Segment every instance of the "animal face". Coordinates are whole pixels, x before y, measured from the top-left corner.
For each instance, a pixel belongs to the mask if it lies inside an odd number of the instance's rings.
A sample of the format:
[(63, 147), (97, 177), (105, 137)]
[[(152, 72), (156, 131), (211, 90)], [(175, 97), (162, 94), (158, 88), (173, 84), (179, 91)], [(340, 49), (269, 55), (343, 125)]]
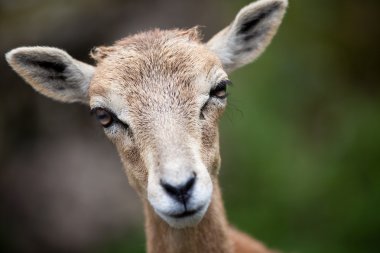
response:
[(176, 30), (168, 31), (154, 31), (136, 35), (120, 41), (111, 47), (98, 49), (94, 55), (99, 61), (89, 88), (90, 105), (95, 115), (103, 126), (106, 134), (117, 147), (127, 173), (130, 182), (143, 198), (147, 198), (157, 214), (174, 227), (184, 227), (198, 222), (206, 211), (211, 199), (212, 191), (212, 182), (217, 175), (220, 162), (219, 154), (217, 122), (226, 105), (228, 78), (218, 57), (199, 41), (196, 28), (185, 31)]
[(217, 123), (226, 105), (227, 90), (229, 84), (228, 73), (256, 59), (269, 44), (282, 20), (287, 4), (287, 0), (260, 0), (245, 7), (239, 12), (234, 21), (205, 44), (201, 42), (197, 28), (186, 30), (150, 31), (125, 38), (108, 47), (99, 47), (91, 53), (97, 63), (94, 67), (74, 59), (63, 50), (49, 47), (23, 47), (12, 50), (5, 57), (14, 70), (28, 82), (34, 89), (47, 96), (63, 102), (80, 102), (88, 104), (110, 140), (116, 145), (130, 182), (142, 198), (147, 200), (156, 213), (173, 228), (181, 228), (194, 226), (202, 219), (210, 203), (213, 189), (220, 165), (218, 133)]

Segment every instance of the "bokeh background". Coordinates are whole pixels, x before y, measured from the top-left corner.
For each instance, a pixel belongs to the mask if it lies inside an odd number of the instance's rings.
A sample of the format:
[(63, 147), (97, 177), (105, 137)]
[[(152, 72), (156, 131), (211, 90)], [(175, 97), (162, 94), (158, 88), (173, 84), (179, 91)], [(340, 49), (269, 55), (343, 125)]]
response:
[[(227, 212), (231, 223), (275, 248), (288, 252), (312, 253), (329, 252), (339, 253), (378, 252), (380, 233), (380, 84), (379, 58), (380, 32), (380, 2), (376, 0), (290, 0), (290, 7), (283, 24), (267, 52), (255, 62), (232, 74), (233, 87), (230, 91), (229, 107), (221, 123), (221, 141), (223, 162), (221, 176)], [(114, 147), (110, 144), (85, 106), (60, 104), (37, 94), (12, 71), (1, 56), (0, 68), (0, 252), (92, 252), (96, 253), (145, 252), (142, 209), (137, 197), (128, 185)], [(0, 55), (15, 47), (29, 45), (48, 45), (66, 49), (75, 58), (92, 63), (87, 54), (93, 46), (107, 44), (126, 35), (156, 27), (169, 28), (202, 25), (206, 40), (229, 23), (240, 8), (250, 2), (246, 0), (194, 0), (190, 1), (170, 0), (78, 0), (74, 1), (44, 0), (0, 0)]]

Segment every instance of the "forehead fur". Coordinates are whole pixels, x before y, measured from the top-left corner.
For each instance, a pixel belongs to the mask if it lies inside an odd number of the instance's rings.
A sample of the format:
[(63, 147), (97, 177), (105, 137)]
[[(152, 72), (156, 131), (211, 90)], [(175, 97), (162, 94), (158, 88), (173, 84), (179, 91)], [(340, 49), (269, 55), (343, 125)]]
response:
[(206, 77), (215, 66), (221, 67), (219, 60), (200, 40), (200, 36), (196, 27), (188, 30), (154, 30), (130, 36), (118, 41), (113, 45), (109, 47), (100, 47), (94, 51), (93, 56), (98, 62), (96, 71), (90, 89), (90, 96), (95, 95), (103, 95), (111, 89), (115, 91), (123, 89), (130, 89), (134, 88), (143, 89), (148, 87), (150, 90), (158, 88), (162, 88), (162, 86), (175, 84), (179, 88), (188, 88), (191, 83), (202, 74)]

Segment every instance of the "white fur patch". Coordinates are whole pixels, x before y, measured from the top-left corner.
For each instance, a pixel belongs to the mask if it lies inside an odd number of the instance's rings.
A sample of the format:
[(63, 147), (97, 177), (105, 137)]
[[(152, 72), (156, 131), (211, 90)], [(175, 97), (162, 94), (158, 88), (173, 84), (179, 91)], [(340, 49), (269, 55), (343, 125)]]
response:
[[(192, 143), (190, 146), (190, 157), (183, 157), (179, 156), (175, 153), (164, 164), (160, 163), (161, 164), (160, 168), (149, 168), (148, 186), (147, 191), (148, 195), (148, 199), (157, 214), (171, 226), (175, 228), (182, 228), (194, 226), (200, 222), (206, 212), (211, 201), (212, 191), (213, 187), (211, 178), (207, 169), (201, 161), (200, 152), (196, 143)], [(187, 202), (187, 210), (197, 210), (197, 212), (190, 216), (181, 218), (172, 217), (172, 215), (177, 215), (183, 213), (185, 209), (184, 205), (171, 197), (162, 186), (160, 182), (163, 180), (173, 185), (177, 185), (185, 183), (192, 173), (196, 173), (196, 179), (192, 191), (191, 196)], [(148, 164), (153, 165), (158, 163), (152, 161)], [(188, 162), (188, 160), (194, 161), (190, 164)], [(150, 160), (153, 160), (152, 155)]]

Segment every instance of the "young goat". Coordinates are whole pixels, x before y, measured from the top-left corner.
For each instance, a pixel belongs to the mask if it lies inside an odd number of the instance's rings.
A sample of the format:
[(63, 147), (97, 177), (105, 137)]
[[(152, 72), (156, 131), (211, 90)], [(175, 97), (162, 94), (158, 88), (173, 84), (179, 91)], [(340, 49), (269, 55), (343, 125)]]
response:
[(152, 253), (219, 253), (270, 252), (266, 247), (242, 233), (230, 227), (226, 219), (218, 182), (220, 163), (218, 121), (226, 106), (227, 101), (228, 73), (256, 59), (267, 47), (282, 21), (287, 5), (287, 0), (260, 0), (243, 8), (232, 23), (206, 43), (202, 43), (197, 28), (186, 30), (154, 30), (123, 38), (110, 47), (97, 47), (91, 54), (97, 64), (92, 66), (76, 60), (60, 49), (48, 47), (23, 47), (14, 49), (5, 55), (10, 66), (36, 90), (49, 97), (62, 102), (80, 102), (88, 104), (110, 140), (116, 145), (130, 182), (141, 198), (144, 205), (147, 242), (147, 252)]

